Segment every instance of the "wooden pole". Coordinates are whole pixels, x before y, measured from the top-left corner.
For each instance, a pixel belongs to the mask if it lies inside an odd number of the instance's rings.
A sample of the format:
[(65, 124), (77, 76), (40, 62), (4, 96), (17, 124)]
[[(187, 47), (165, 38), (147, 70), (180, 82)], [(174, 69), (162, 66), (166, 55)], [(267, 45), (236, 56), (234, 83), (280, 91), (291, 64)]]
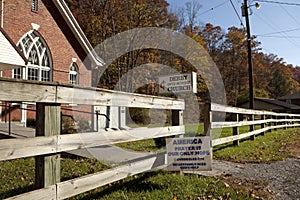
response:
[(286, 120), (283, 124), (286, 126), (282, 129), (287, 130), (288, 121), (286, 121), (290, 118), (288, 116), (284, 116), (285, 121)]
[[(266, 120), (266, 116), (265, 115), (261, 115), (261, 120), (265, 121)], [(265, 128), (265, 122), (264, 122), (262, 123), (261, 124), (261, 129)], [(265, 132), (262, 132), (261, 135), (265, 135)]]
[[(239, 127), (237, 126), (235, 127), (233, 127), (233, 135), (239, 135)], [(234, 120), (238, 122), (239, 122), (239, 114), (233, 114), (234, 116)], [(234, 142), (233, 140), (233, 144), (237, 146), (238, 146), (240, 141), (239, 140), (235, 140)]]
[(179, 110), (172, 110), (172, 126), (176, 126), (183, 125), (183, 111)]
[(244, 0), (244, 4), (242, 8), (243, 9), (244, 9), (243, 11), (246, 22), (247, 40), (247, 46), (248, 64), (249, 82), (249, 107), (250, 109), (254, 109), (254, 94), (253, 77), (253, 73), (252, 56), (251, 41), (250, 24), (249, 19), (248, 4), (248, 0)]
[[(255, 126), (254, 125), (250, 125), (250, 132), (255, 130)], [(250, 116), (250, 121), (254, 121), (255, 120), (254, 115), (250, 115), (249, 118)], [(253, 136), (250, 136), (251, 140), (255, 140), (255, 135), (251, 135)]]
[[(272, 122), (269, 122), (268, 125), (268, 127), (273, 127), (272, 126)], [(272, 115), (269, 115), (269, 119), (272, 120), (273, 119)], [(272, 128), (271, 128), (267, 131), (269, 132), (272, 132)]]
[(8, 118), (9, 124), (8, 128), (9, 130), (9, 135), (11, 135), (11, 103), (7, 104), (9, 105), (8, 109), (9, 115), (9, 120)]
[[(37, 103), (36, 124), (36, 136), (49, 136), (60, 135), (61, 129), (61, 111), (60, 104)], [(60, 154), (51, 154), (47, 155), (43, 155), (35, 157), (36, 164), (35, 169), (36, 176), (35, 177), (35, 183), (37, 188), (43, 188), (60, 182)], [(58, 141), (53, 141), (56, 142)]]
[(206, 103), (204, 109), (204, 132), (206, 136), (211, 136), (212, 134), (211, 126), (212, 120), (211, 104), (210, 103)]

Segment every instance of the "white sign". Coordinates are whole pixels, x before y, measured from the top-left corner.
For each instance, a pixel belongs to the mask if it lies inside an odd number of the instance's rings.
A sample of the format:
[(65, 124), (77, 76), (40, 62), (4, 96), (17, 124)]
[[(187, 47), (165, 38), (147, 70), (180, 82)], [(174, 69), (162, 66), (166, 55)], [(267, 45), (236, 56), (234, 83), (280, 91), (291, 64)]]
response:
[(180, 74), (176, 75), (160, 76), (159, 79), (159, 93), (172, 93), (187, 92), (191, 91), (195, 93), (197, 93), (197, 76), (195, 72), (191, 72), (193, 73)]
[(167, 146), (166, 145), (167, 152), (167, 162), (168, 166), (167, 169), (171, 171), (199, 171), (212, 170), (212, 156), (211, 139), (208, 135), (203, 137), (197, 137), (175, 138), (166, 138)]

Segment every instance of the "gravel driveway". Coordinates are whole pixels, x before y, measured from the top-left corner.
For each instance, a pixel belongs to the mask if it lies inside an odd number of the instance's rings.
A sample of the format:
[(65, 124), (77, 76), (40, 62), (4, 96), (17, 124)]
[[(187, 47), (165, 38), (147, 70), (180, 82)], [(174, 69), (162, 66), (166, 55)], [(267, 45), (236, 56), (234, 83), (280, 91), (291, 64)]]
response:
[(273, 197), (274, 200), (300, 200), (300, 159), (294, 158), (296, 159), (288, 159), (288, 160), (269, 163), (259, 164), (246, 163), (244, 164), (225, 161), (213, 160), (213, 170), (205, 172), (200, 172), (197, 174), (208, 176), (216, 176), (223, 175), (249, 179), (254, 180), (263, 180), (269, 182), (267, 189), (277, 192)]

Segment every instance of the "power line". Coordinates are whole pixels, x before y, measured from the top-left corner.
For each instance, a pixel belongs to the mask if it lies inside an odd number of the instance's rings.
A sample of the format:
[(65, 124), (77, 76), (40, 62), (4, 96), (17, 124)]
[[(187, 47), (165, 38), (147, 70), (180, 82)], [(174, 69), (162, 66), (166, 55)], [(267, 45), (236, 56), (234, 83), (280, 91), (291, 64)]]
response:
[[(200, 16), (214, 10), (215, 9), (222, 6), (228, 2), (228, 0), (226, 0), (226, 1), (211, 8), (199, 14), (199, 16)], [(245, 27), (244, 26), (244, 25), (240, 16), (235, 6), (232, 1), (233, 0), (230, 0), (231, 5), (233, 8), (241, 24), (241, 26)]]
[(300, 28), (295, 28), (297, 29), (293, 29), (281, 31), (274, 32), (262, 34), (258, 34), (257, 36), (269, 36), (270, 35), (279, 34), (291, 32), (300, 30)]
[[(298, 48), (300, 48), (300, 46), (295, 43), (297, 42), (292, 41), (292, 38), (288, 38), (286, 34), (287, 31), (281, 31), (277, 31), (278, 34), (282, 35), (283, 39), (284, 38), (293, 45)], [(277, 29), (278, 30), (276, 26), (275, 28), (272, 24), (269, 23), (273, 20), (269, 19), (267, 21), (265, 20), (266, 16), (263, 18), (258, 15), (255, 15), (259, 18), (261, 18), (259, 19), (268, 25), (268, 26), (275, 30)], [(292, 30), (288, 30), (289, 32)]]
[(240, 16), (239, 13), (238, 13), (236, 8), (232, 1), (233, 0), (230, 0), (230, 2), (239, 20), (241, 24), (241, 26), (245, 27), (244, 26), (244, 25)]
[(215, 9), (222, 6), (228, 2), (228, 0), (226, 0), (226, 1), (211, 8), (199, 14), (198, 16), (200, 16), (214, 10)]
[(266, 51), (267, 53), (272, 54), (269, 50), (263, 47), (262, 46), (262, 50)]
[(285, 8), (281, 5), (280, 4), (281, 9), (283, 9), (291, 19), (293, 19), (300, 27), (300, 24), (296, 18)]
[(287, 38), (294, 39), (300, 39), (300, 36), (292, 36), (286, 35), (286, 36), (272, 35), (255, 35), (258, 37), (272, 38), (287, 39)]
[(266, 3), (280, 4), (285, 5), (296, 6), (300, 6), (300, 3), (286, 2), (273, 1), (269, 0), (257, 0), (255, 1)]

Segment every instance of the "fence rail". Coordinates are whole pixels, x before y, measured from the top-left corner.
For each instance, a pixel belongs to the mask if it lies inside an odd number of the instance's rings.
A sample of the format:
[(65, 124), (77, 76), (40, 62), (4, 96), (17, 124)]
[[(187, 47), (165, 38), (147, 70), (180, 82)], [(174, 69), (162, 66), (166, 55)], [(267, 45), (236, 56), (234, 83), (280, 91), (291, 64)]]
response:
[[(60, 182), (60, 153), (78, 149), (129, 142), (153, 138), (174, 136), (184, 134), (185, 128), (183, 125), (183, 116), (182, 112), (185, 106), (183, 100), (115, 91), (93, 88), (87, 88), (76, 86), (66, 85), (55, 83), (48, 83), (0, 78), (0, 101), (17, 102), (32, 102), (36, 103), (36, 137), (30, 138), (26, 138), (4, 139), (0, 140), (0, 161), (3, 161), (34, 156), (36, 164), (35, 184), (39, 189), (9, 198), (13, 199), (64, 199), (76, 195), (136, 174), (144, 172), (157, 167), (165, 165), (165, 154), (155, 155), (111, 169), (84, 176), (78, 178)], [(165, 109), (172, 110), (172, 125), (167, 127), (147, 128), (137, 128), (126, 130), (117, 130), (105, 129), (95, 132), (60, 135), (61, 127), (61, 104), (74, 104), (96, 106), (135, 107), (157, 109)]]
[[(0, 78), (0, 100), (12, 102), (35, 102), (37, 111), (36, 118), (37, 122), (36, 127), (36, 137), (30, 138), (4, 139), (0, 140), (0, 161), (3, 161), (34, 156), (36, 160), (36, 184), (39, 189), (33, 191), (9, 198), (10, 199), (64, 199), (128, 177), (137, 174), (165, 165), (166, 158), (164, 153), (155, 155), (148, 156), (143, 159), (111, 169), (80, 177), (62, 182), (60, 180), (60, 153), (73, 150), (104, 145), (108, 145), (126, 142), (130, 142), (153, 138), (181, 135), (185, 133), (185, 128), (183, 124), (183, 111), (185, 106), (183, 100), (113, 91), (91, 88), (76, 87), (54, 83), (45, 83), (30, 81), (15, 80)], [(65, 135), (60, 135), (61, 127), (61, 104), (65, 103), (76, 104), (111, 106), (118, 106), (163, 109), (172, 109), (172, 126), (153, 128), (138, 128), (127, 130), (113, 130)], [(292, 114), (286, 114), (237, 108), (214, 104), (208, 104), (205, 113), (204, 125), (206, 135), (211, 135), (212, 129), (219, 128), (232, 128), (233, 136), (211, 140), (213, 146), (231, 142), (238, 144), (239, 140), (249, 137), (253, 139), (255, 135), (276, 129), (300, 126), (300, 115)], [(233, 116), (231, 121), (218, 121), (213, 118), (216, 113), (230, 114)], [(239, 134), (239, 126), (249, 126), (251, 130), (247, 133)], [(241, 120), (245, 116), (251, 120), (245, 121)], [(259, 125), (260, 129), (254, 129)]]
[[(267, 111), (256, 110), (239, 108), (227, 106), (212, 103), (207, 105), (209, 114), (204, 115), (209, 119), (206, 119), (206, 127), (209, 127), (209, 132), (213, 129), (220, 128), (232, 128), (232, 136), (222, 138), (212, 139), (212, 146), (215, 146), (232, 142), (236, 145), (238, 145), (241, 139), (249, 138), (254, 139), (256, 135), (263, 134), (270, 131), (282, 128), (284, 129), (288, 128), (299, 127), (300, 125), (300, 114), (278, 113)], [(231, 114), (231, 118), (235, 120), (227, 121), (214, 121), (213, 117), (215, 113), (222, 113), (224, 118), (226, 118), (225, 114)], [(245, 133), (239, 134), (239, 127), (243, 126), (250, 126), (250, 131)], [(249, 119), (246, 121), (242, 120), (244, 119)]]
[(11, 79), (0, 78), (0, 97), (2, 101), (15, 102), (36, 102), (70, 104), (113, 106), (135, 107), (144, 108), (161, 109), (184, 110), (184, 101), (176, 99), (170, 98), (123, 92), (89, 87), (82, 87), (73, 85), (54, 83)]

